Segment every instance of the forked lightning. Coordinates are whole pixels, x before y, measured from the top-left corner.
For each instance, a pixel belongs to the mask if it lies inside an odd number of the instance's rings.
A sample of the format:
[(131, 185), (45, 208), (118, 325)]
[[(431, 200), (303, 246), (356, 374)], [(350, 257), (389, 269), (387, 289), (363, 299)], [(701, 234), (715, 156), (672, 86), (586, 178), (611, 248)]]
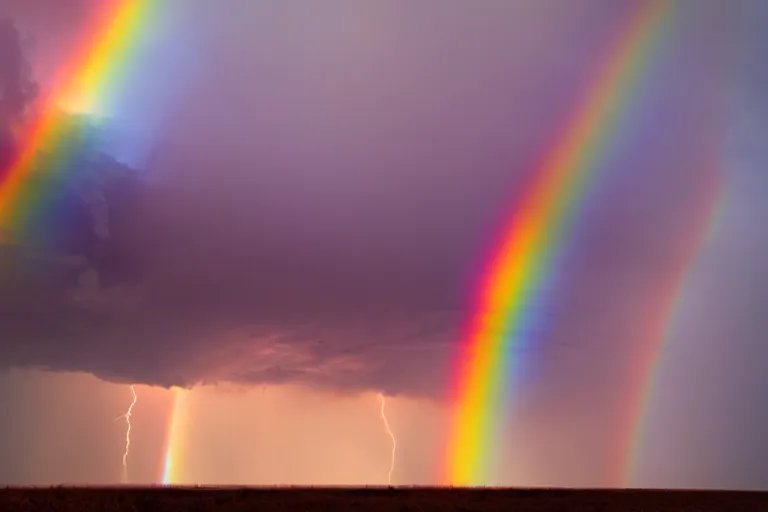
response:
[(130, 388), (133, 398), (131, 403), (125, 413), (114, 420), (116, 421), (121, 418), (125, 418), (127, 424), (125, 442), (125, 448), (122, 460), (123, 472), (123, 483), (127, 483), (128, 475), (128, 459), (131, 441), (130, 434), (131, 436), (131, 417), (133, 408), (137, 402), (137, 395), (134, 384)]
[(392, 476), (394, 469), (395, 465), (396, 449), (397, 446), (395, 437), (389, 425), (385, 412), (385, 404), (386, 402), (384, 394), (379, 394), (380, 401), (381, 405), (380, 410), (380, 415), (383, 421), (385, 429), (390, 438), (392, 442), (391, 460), (388, 475), (388, 484), (392, 486)]

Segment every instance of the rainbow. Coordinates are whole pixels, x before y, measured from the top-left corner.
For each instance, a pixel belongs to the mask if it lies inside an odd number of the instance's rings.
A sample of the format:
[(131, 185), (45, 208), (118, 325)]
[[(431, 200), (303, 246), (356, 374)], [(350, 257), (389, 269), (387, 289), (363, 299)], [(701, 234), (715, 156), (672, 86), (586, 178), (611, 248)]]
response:
[(100, 122), (112, 115), (124, 116), (127, 112), (118, 112), (140, 74), (142, 44), (147, 42), (158, 21), (158, 6), (150, 0), (104, 0), (94, 4), (94, 13), (83, 31), (85, 35), (78, 43), (71, 59), (57, 71), (23, 124), (17, 131), (17, 149), (10, 166), (0, 170), (0, 232), (28, 237), (40, 223), (41, 210), (54, 208), (63, 187), (78, 179), (90, 158), (96, 157), (97, 142), (94, 138), (101, 128)]
[[(150, 0), (100, 0), (92, 4), (93, 11), (72, 56), (56, 73), (21, 126), (13, 128), (18, 145), (9, 166), (0, 170), (0, 243), (43, 245), (57, 229), (49, 222), (57, 217), (56, 206), (65, 189), (81, 178), (104, 141), (99, 139), (107, 120), (117, 118), (124, 122), (131, 117), (140, 124), (141, 136), (121, 141), (123, 147), (112, 148), (124, 155), (142, 159), (146, 149), (147, 132), (159, 120), (150, 118), (164, 115), (171, 94), (176, 93), (185, 70), (177, 67), (190, 64), (183, 45), (156, 47), (160, 36), (166, 39), (171, 32), (162, 2)], [(171, 440), (178, 443), (177, 423), (181, 421), (184, 398), (182, 391), (174, 390), (174, 404), (168, 436), (163, 482), (169, 482), (173, 473)], [(171, 53), (169, 61), (175, 68), (164, 70), (166, 78), (153, 75), (145, 62), (149, 50), (155, 57), (158, 51)], [(142, 104), (140, 95), (148, 90), (136, 81), (145, 79), (149, 71), (151, 82), (150, 105)]]
[[(636, 362), (631, 375), (633, 394), (627, 402), (628, 407), (623, 416), (625, 438), (619, 439), (620, 446), (629, 446), (626, 450), (619, 452), (624, 457), (616, 461), (618, 471), (622, 471), (625, 486), (633, 485), (634, 474), (641, 452), (644, 429), (656, 385), (656, 375), (665, 342), (670, 339), (677, 324), (677, 314), (691, 291), (687, 285), (695, 278), (700, 255), (719, 228), (726, 205), (727, 194), (726, 173), (721, 165), (713, 166), (710, 162), (722, 162), (726, 133), (720, 133), (721, 138), (718, 143), (708, 145), (705, 154), (710, 164), (703, 167), (699, 181), (704, 187), (702, 199), (692, 206), (686, 232), (687, 236), (678, 242), (675, 265), (668, 280), (668, 287), (649, 315), (649, 320), (645, 324), (650, 327), (641, 346), (643, 351), (634, 358)], [(748, 34), (749, 30), (742, 23), (750, 23), (756, 14), (751, 8), (759, 6), (757, 2), (728, 14), (740, 34)], [(739, 47), (735, 45), (730, 49), (737, 54), (725, 53), (725, 60), (728, 64), (740, 60)], [(728, 115), (725, 95), (721, 95), (721, 103), (716, 106), (725, 119)]]
[[(679, 241), (673, 267), (665, 282), (665, 288), (654, 304), (648, 315), (648, 320), (642, 323), (649, 327), (640, 344), (642, 352), (634, 357), (629, 376), (631, 392), (626, 401), (627, 406), (621, 419), (618, 442), (616, 467), (608, 469), (609, 474), (619, 476), (617, 484), (627, 487), (632, 486), (635, 467), (638, 461), (643, 430), (654, 389), (655, 377), (664, 344), (671, 336), (676, 323), (677, 314), (686, 295), (687, 285), (695, 270), (698, 256), (713, 233), (722, 212), (724, 199), (721, 174), (715, 172), (712, 180), (704, 173), (704, 195), (689, 214), (691, 218), (685, 230), (686, 236)], [(717, 161), (717, 154), (712, 154), (712, 160)]]
[(456, 405), (443, 468), (443, 481), (449, 485), (478, 485), (490, 483), (500, 444), (499, 430), (503, 425), (504, 403), (511, 378), (522, 371), (519, 358), (514, 358), (514, 352), (531, 345), (530, 327), (541, 292), (557, 272), (556, 260), (579, 201), (597, 177), (600, 160), (608, 151), (616, 124), (632, 98), (641, 76), (652, 60), (655, 48), (673, 18), (674, 2), (667, 0), (645, 0), (620, 27), (618, 40), (611, 46), (606, 59), (535, 173), (514, 210), (480, 282), (475, 305), (456, 359), (451, 399)]
[(179, 388), (173, 388), (173, 402), (169, 419), (168, 428), (165, 439), (165, 446), (163, 450), (163, 463), (161, 471), (161, 481), (163, 485), (170, 485), (178, 482), (179, 478), (179, 472), (178, 468), (180, 460), (180, 452), (184, 442), (181, 436), (183, 430), (183, 426), (186, 420), (185, 416), (186, 410), (187, 390)]

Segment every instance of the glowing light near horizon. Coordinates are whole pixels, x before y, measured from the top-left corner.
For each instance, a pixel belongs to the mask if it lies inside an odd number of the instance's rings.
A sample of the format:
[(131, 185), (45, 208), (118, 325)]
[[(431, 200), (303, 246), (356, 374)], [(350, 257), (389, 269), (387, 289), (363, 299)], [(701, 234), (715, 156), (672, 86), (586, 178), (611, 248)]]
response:
[(165, 455), (163, 459), (162, 485), (171, 485), (178, 482), (178, 467), (181, 456), (180, 452), (183, 447), (182, 430), (185, 419), (186, 395), (186, 390), (179, 388), (173, 388), (173, 403), (168, 430), (166, 434), (166, 442)]

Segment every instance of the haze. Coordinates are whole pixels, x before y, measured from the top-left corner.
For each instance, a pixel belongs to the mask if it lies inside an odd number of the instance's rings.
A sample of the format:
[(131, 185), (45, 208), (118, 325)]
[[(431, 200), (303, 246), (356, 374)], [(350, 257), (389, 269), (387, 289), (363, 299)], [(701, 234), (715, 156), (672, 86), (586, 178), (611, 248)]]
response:
[[(386, 484), (391, 445), (379, 414), (379, 393), (387, 397), (388, 418), (398, 442), (393, 484), (437, 484), (449, 420), (449, 364), (487, 257), (513, 204), (606, 55), (618, 25), (639, 1), (460, 0), (327, 0), (323, 2), (169, 0), (157, 22), (161, 36), (124, 78), (125, 95), (96, 114), (108, 116), (112, 156), (132, 170), (143, 188), (140, 198), (111, 232), (131, 269), (101, 288), (83, 278), (75, 291), (77, 308), (52, 289), (4, 289), (0, 329), (0, 403), (5, 411), (0, 437), (0, 484), (120, 483), (125, 424), (115, 420), (131, 402), (130, 384), (137, 384), (129, 473), (132, 483), (159, 483), (169, 442), (177, 445), (174, 483), (249, 484)], [(629, 376), (644, 350), (654, 307), (668, 288), (682, 240), (687, 237), (713, 182), (718, 185), (719, 209), (707, 227), (707, 242), (690, 266), (659, 360), (632, 485), (648, 487), (768, 488), (764, 309), (768, 287), (768, 233), (762, 228), (768, 179), (764, 171), (768, 107), (762, 26), (768, 12), (759, 0), (679, 1), (674, 26), (639, 93), (602, 173), (581, 206), (563, 276), (542, 308), (546, 321), (534, 347), (522, 355), (530, 371), (509, 428), (500, 480), (504, 485), (607, 486), (631, 384)], [(76, 54), (93, 2), (44, 0), (2, 0), (0, 8), (37, 41), (28, 54), (34, 76), (44, 90), (56, 70)], [(170, 434), (174, 386), (187, 388), (181, 433)]]

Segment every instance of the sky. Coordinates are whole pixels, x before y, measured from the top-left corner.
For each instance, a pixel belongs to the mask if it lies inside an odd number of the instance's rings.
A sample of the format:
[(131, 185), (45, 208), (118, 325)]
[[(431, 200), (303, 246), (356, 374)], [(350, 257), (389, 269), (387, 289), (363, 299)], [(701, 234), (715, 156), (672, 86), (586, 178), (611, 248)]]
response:
[[(0, 402), (8, 413), (0, 426), (0, 484), (119, 483), (125, 421), (114, 421), (131, 402), (130, 384), (136, 384), (129, 477), (132, 483), (158, 483), (169, 441), (177, 448), (175, 483), (248, 484), (386, 484), (391, 446), (379, 410), (382, 393), (397, 446), (394, 484), (435, 484), (449, 420), (449, 366), (488, 249), (560, 123), (594, 73), (622, 17), (639, 2), (538, 0), (466, 2), (460, 0), (280, 2), (169, 0), (160, 51), (146, 53), (125, 84), (135, 102), (120, 103), (110, 113), (123, 142), (151, 134), (152, 150), (136, 167), (148, 190), (130, 220), (126, 250), (142, 267), (142, 281), (91, 293), (85, 302), (61, 302), (54, 292), (30, 288), (2, 303)], [(768, 15), (759, 0), (709, 1), (679, 0), (679, 18), (639, 93), (643, 101), (617, 129), (619, 141), (579, 213), (564, 275), (544, 308), (545, 328), (524, 357), (531, 374), (505, 439), (500, 480), (507, 485), (608, 486), (616, 436), (631, 392), (629, 376), (643, 352), (654, 307), (664, 294), (678, 254), (714, 181), (719, 179), (718, 212), (708, 224), (706, 243), (694, 258), (659, 357), (632, 484), (657, 487), (768, 488), (764, 365), (767, 233), (760, 227), (768, 181), (762, 169), (768, 110), (760, 19)], [(35, 41), (28, 57), (42, 86), (76, 48), (94, 3), (83, 0), (3, 0), (1, 5)], [(177, 393), (184, 393), (184, 413), (173, 413)], [(184, 416), (171, 434), (172, 415)]]

